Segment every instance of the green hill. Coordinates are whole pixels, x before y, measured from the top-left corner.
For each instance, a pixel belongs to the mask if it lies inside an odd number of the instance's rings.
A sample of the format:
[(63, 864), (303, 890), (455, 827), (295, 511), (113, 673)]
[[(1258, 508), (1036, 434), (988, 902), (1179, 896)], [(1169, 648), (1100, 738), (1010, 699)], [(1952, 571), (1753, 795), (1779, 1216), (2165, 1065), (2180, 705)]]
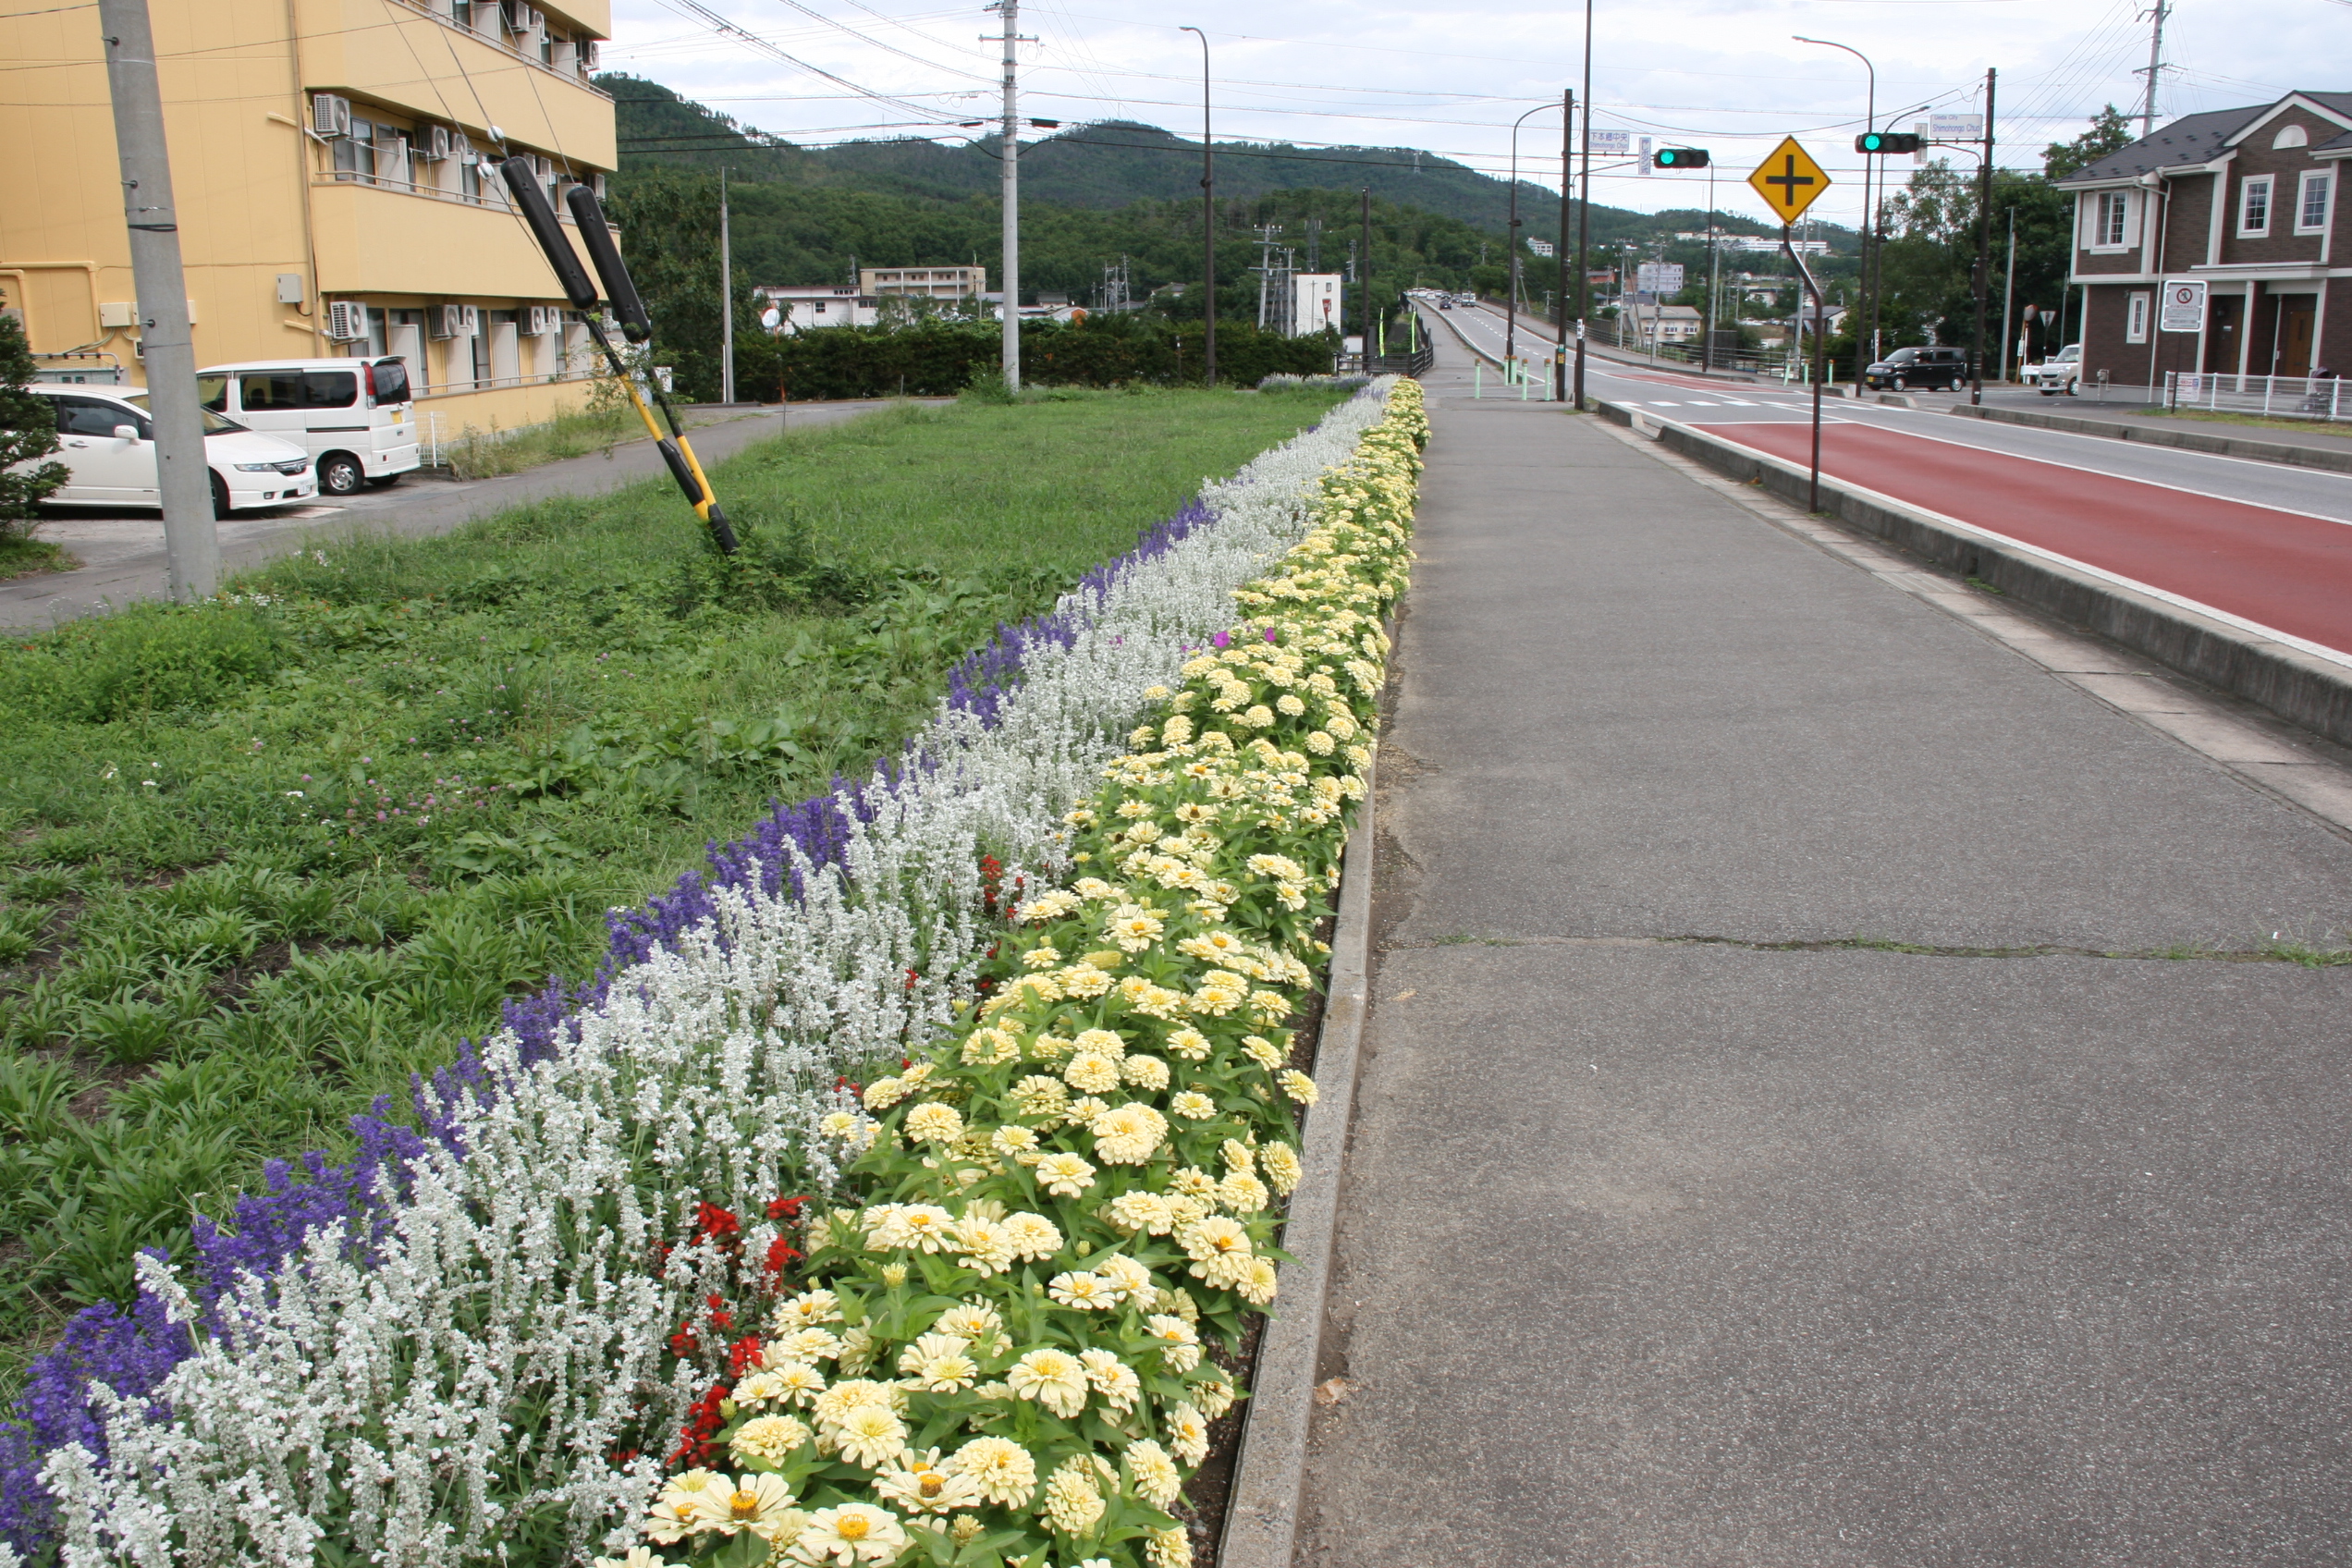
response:
[[(623, 166), (728, 165), (751, 178), (946, 202), (995, 194), (1000, 178), (997, 137), (949, 146), (913, 137), (804, 150), (692, 103), (654, 81), (611, 74), (596, 80), (616, 97)], [(1218, 194), (1240, 203), (1274, 193), (1312, 189), (1349, 192), (1368, 187), (1376, 200), (1453, 220), (1496, 240), (1504, 233), (1509, 209), (1510, 183), (1448, 159), (1410, 148), (1304, 148), (1280, 143), (1217, 143)], [(1119, 209), (1136, 202), (1197, 201), (1201, 143), (1143, 123), (1112, 119), (1059, 130), (1022, 149), (1023, 201), (1094, 209)], [(1703, 210), (1645, 214), (1598, 204), (1592, 209), (1592, 239), (1596, 244), (1651, 241), (1705, 226)], [(1523, 180), (1519, 202), (1525, 233), (1547, 239), (1558, 231), (1559, 196)], [(1725, 233), (1764, 234), (1767, 227), (1742, 217), (1721, 218)]]

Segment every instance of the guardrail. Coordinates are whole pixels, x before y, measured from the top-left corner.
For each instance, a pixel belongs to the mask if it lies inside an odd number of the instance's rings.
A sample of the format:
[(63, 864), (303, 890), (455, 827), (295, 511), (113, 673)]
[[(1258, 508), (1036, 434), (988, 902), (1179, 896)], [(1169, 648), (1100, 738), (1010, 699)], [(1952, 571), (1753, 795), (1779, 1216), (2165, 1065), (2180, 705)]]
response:
[(1396, 374), (1417, 378), (1434, 366), (1434, 349), (1427, 344), (1408, 354), (1341, 354), (1335, 357), (1334, 374)]
[(2165, 375), (2164, 400), (2165, 409), (2255, 414), (2267, 417), (2330, 422), (2352, 422), (2352, 395), (2346, 395), (2343, 379), (2334, 375), (2278, 376), (2168, 372)]

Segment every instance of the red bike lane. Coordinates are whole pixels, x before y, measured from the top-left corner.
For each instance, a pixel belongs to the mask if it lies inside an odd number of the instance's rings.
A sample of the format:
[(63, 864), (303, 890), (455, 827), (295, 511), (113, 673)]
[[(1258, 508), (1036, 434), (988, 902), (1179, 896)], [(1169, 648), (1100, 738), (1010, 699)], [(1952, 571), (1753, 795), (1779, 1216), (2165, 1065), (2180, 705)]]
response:
[[(2352, 525), (2031, 459), (1995, 453), (1861, 424), (1824, 424), (1821, 435), (1824, 474), (2339, 652), (2352, 654)], [(1804, 467), (1810, 458), (1807, 423), (1708, 423), (1694, 427)]]

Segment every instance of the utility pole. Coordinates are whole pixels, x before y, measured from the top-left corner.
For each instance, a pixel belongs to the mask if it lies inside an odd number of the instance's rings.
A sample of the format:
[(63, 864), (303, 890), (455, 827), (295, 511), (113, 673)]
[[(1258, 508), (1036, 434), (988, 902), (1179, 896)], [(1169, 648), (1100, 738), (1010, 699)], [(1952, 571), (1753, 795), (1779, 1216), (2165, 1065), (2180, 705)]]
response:
[(2000, 368), (1999, 380), (2005, 385), (2008, 380), (2008, 359), (2010, 345), (2011, 322), (2013, 318), (2015, 247), (2015, 213), (2013, 205), (2008, 211), (2007, 255), (2004, 280), (2003, 321), (2001, 330)]
[(1562, 178), (1556, 254), (1560, 277), (1554, 320), (1556, 341), (1552, 383), (1554, 401), (1565, 402), (1568, 394), (1567, 349), (1569, 327), (1569, 206), (1574, 186), (1573, 141), (1575, 107), (1574, 90), (1564, 90), (1561, 165)]
[(1577, 276), (1576, 341), (1574, 394), (1575, 410), (1584, 411), (1589, 285), (1588, 253), (1589, 240), (1590, 128), (1592, 115), (1591, 66), (1593, 22), (1593, 0), (1586, 0), (1582, 92), (1585, 116), (1581, 136), (1582, 179), (1580, 195), (1576, 271)]
[(1367, 374), (1371, 373), (1374, 344), (1370, 195), (1368, 188), (1361, 188), (1362, 278), (1360, 292), (1362, 297), (1363, 347), (1364, 367)]
[(1978, 242), (1976, 278), (1971, 403), (1980, 406), (1990, 276), (1990, 214), (1995, 141), (1994, 108), (1997, 74), (1993, 68), (1987, 68), (1983, 150), (1979, 181)]
[(2150, 14), (2152, 24), (2150, 67), (2133, 74), (2143, 74), (2148, 78), (2141, 116), (2143, 139), (2151, 135), (2156, 110), (2156, 99), (2161, 71), (2164, 68), (2162, 57), (2162, 43), (2163, 25), (2171, 11), (2166, 0), (2157, 0)]
[(1188, 25), (1180, 30), (1193, 31), (1200, 39), (1203, 63), (1203, 173), (1201, 182), (1204, 205), (1204, 386), (1212, 387), (1216, 382), (1216, 270), (1213, 142), (1211, 133), (1210, 97), (1210, 56), (1205, 31)]
[(140, 326), (140, 343), (153, 425), (171, 596), (183, 603), (211, 596), (217, 587), (219, 554), (210, 472), (195, 376), (195, 360), (147, 0), (97, 0), (115, 120)]
[(736, 390), (731, 277), (731, 254), (727, 182), (727, 165), (719, 167), (719, 236), (722, 329), (722, 402), (730, 405), (736, 401)]
[(1703, 330), (1706, 336), (1702, 367), (1704, 373), (1711, 374), (1715, 342), (1717, 299), (1720, 272), (1716, 234), (1716, 217), (1715, 168), (1710, 155), (1708, 167), (1709, 187), (1708, 240), (1709, 280)]
[(1018, 0), (996, 0), (1002, 18), (1002, 116), (1000, 160), (1000, 190), (1002, 234), (1001, 281), (1003, 295), (1001, 369), (1009, 389), (1019, 390), (1021, 372), (1019, 291), (1018, 130), (1016, 81), (1018, 43), (1023, 41), (1017, 31)]

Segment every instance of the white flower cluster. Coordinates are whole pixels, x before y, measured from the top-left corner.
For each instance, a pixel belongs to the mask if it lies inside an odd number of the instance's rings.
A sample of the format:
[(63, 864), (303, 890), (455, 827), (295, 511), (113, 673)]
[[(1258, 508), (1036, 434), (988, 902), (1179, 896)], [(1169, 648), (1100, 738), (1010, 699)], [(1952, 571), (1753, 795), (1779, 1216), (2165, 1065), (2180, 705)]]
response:
[(308, 1564), (325, 1538), (395, 1568), (534, 1554), (574, 1560), (639, 1519), (661, 1483), (659, 1455), (616, 1452), (629, 1431), (675, 1431), (697, 1394), (688, 1365), (664, 1378), (663, 1344), (717, 1275), (711, 1247), (661, 1248), (702, 1200), (752, 1213), (778, 1192), (829, 1188), (838, 1157), (873, 1135), (864, 1107), (839, 1085), (942, 1037), (999, 928), (981, 920), (983, 853), (1047, 878), (1059, 871), (1063, 814), (1094, 788), (1123, 727), (1231, 614), (1232, 593), (1306, 533), (1318, 482), (1385, 412), (1385, 382), (1202, 495), (1212, 521), (1059, 607), (1084, 626), (1070, 645), (1033, 648), (994, 728), (944, 707), (895, 775), (863, 789), (840, 869), (796, 864), (778, 895), (731, 886), (715, 890), (716, 915), (621, 974), (543, 1059), (529, 1063), (511, 1033), (487, 1042), (483, 1062), (497, 1091), (447, 1104), (462, 1156), (436, 1149), (412, 1167), (364, 1243), (325, 1231), (271, 1278), (249, 1277), (208, 1316), (162, 1265), (143, 1263), (142, 1280), (199, 1331), (197, 1351), (157, 1390), (167, 1422), (93, 1387), (111, 1451), (104, 1464), (77, 1444), (52, 1454), (42, 1478), (58, 1502), (67, 1562)]

